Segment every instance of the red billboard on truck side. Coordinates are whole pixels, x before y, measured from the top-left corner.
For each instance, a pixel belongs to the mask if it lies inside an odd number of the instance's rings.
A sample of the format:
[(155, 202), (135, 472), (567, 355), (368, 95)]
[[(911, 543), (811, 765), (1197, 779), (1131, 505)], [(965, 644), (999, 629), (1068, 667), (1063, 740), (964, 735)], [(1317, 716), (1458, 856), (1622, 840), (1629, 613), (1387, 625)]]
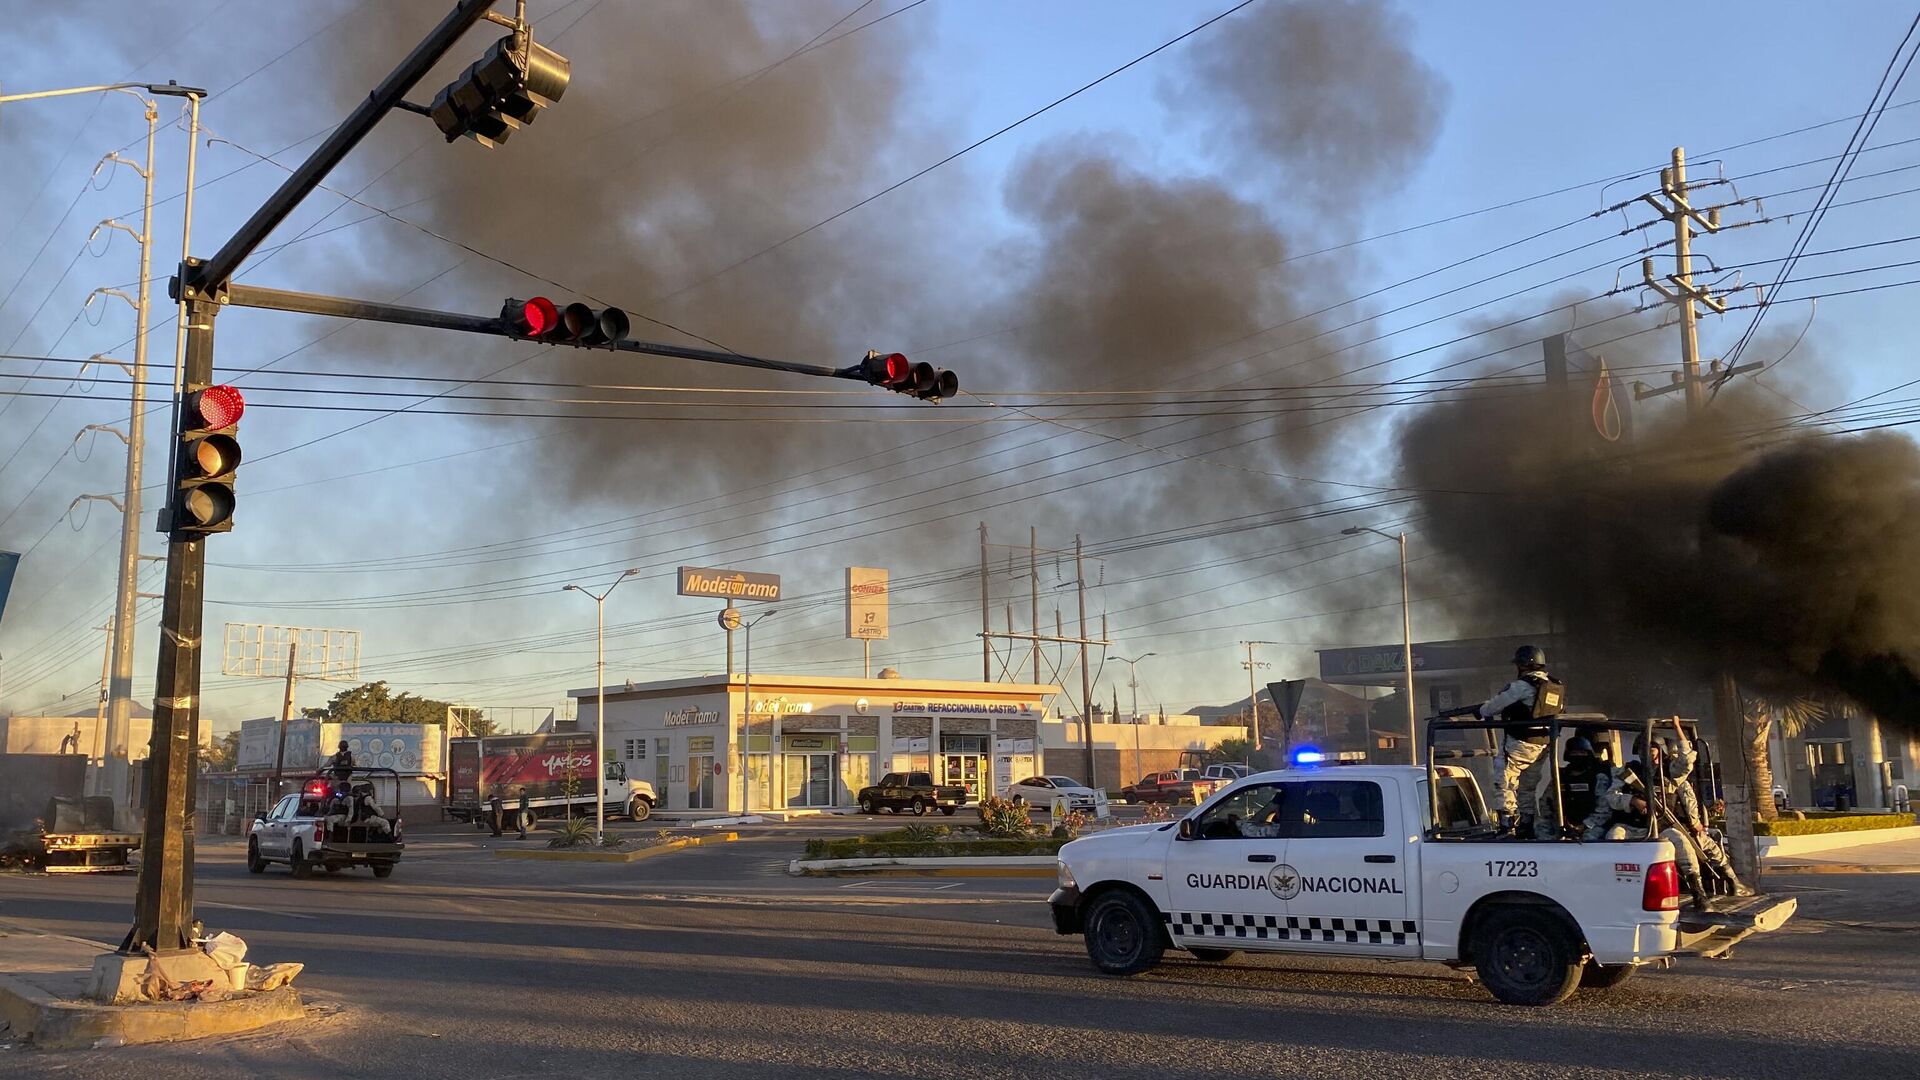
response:
[(458, 738), (449, 741), (450, 803), (458, 805), (477, 805), (486, 801), (496, 790), (509, 802), (517, 799), (523, 786), (531, 800), (565, 798), (569, 779), (578, 782), (580, 794), (590, 801), (600, 780), (595, 755), (595, 739), (591, 733), (561, 733)]

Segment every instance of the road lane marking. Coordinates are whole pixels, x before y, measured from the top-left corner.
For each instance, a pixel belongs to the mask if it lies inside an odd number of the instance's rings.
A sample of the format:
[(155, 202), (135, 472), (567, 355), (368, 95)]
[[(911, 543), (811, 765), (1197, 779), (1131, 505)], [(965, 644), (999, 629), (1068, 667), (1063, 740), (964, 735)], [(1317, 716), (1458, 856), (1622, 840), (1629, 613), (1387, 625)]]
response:
[(225, 908), (274, 915), (303, 920), (318, 920), (318, 916), (297, 913), (287, 911), (212, 901), (202, 899), (196, 901), (196, 906)]

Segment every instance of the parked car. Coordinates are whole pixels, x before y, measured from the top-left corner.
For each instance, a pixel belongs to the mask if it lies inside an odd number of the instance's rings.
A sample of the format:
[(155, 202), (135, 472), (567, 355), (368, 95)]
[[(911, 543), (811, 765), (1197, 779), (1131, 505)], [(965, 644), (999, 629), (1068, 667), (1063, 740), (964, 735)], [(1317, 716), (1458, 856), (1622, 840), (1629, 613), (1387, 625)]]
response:
[(905, 810), (921, 816), (935, 809), (950, 817), (967, 802), (966, 788), (958, 784), (936, 785), (930, 772), (892, 772), (884, 775), (877, 784), (862, 788), (857, 795), (858, 806), (864, 813), (877, 813), (883, 809), (896, 813)]
[(1250, 774), (1250, 767), (1244, 763), (1215, 763), (1205, 767), (1203, 774), (1206, 778), (1219, 780), (1229, 784)]
[(1071, 810), (1093, 810), (1099, 801), (1104, 801), (1104, 793), (1096, 791), (1067, 776), (1055, 775), (1029, 777), (1007, 785), (1001, 792), (1001, 797), (1014, 802), (1045, 808), (1051, 806), (1056, 797), (1065, 796)]
[(1129, 803), (1170, 803), (1175, 804), (1196, 803), (1204, 800), (1227, 784), (1222, 781), (1205, 778), (1199, 769), (1178, 769), (1149, 774), (1137, 783), (1124, 787), (1121, 792), (1122, 800)]

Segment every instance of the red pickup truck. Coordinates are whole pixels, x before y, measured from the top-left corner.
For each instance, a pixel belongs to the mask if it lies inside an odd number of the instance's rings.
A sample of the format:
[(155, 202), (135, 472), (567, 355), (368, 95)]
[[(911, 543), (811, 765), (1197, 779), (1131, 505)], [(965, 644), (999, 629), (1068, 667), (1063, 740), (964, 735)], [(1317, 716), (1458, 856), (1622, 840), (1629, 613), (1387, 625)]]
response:
[(1224, 785), (1223, 781), (1204, 777), (1200, 770), (1190, 768), (1165, 771), (1146, 775), (1138, 783), (1125, 786), (1120, 793), (1121, 800), (1128, 803), (1150, 803), (1195, 804), (1205, 800)]

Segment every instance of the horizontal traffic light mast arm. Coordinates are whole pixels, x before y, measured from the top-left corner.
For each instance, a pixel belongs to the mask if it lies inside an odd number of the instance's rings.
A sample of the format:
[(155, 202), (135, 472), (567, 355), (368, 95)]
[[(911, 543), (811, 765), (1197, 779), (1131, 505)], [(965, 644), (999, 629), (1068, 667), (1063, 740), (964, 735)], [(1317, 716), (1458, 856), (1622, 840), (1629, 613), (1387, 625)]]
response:
[[(537, 341), (512, 331), (500, 318), (418, 308), (388, 303), (246, 285), (235, 283), (227, 287), (225, 298), (227, 306), (283, 311), (466, 332)], [(826, 366), (771, 359), (724, 351), (642, 341), (625, 340), (586, 347), (716, 363), (813, 376), (867, 381), (857, 368), (838, 369)]]

